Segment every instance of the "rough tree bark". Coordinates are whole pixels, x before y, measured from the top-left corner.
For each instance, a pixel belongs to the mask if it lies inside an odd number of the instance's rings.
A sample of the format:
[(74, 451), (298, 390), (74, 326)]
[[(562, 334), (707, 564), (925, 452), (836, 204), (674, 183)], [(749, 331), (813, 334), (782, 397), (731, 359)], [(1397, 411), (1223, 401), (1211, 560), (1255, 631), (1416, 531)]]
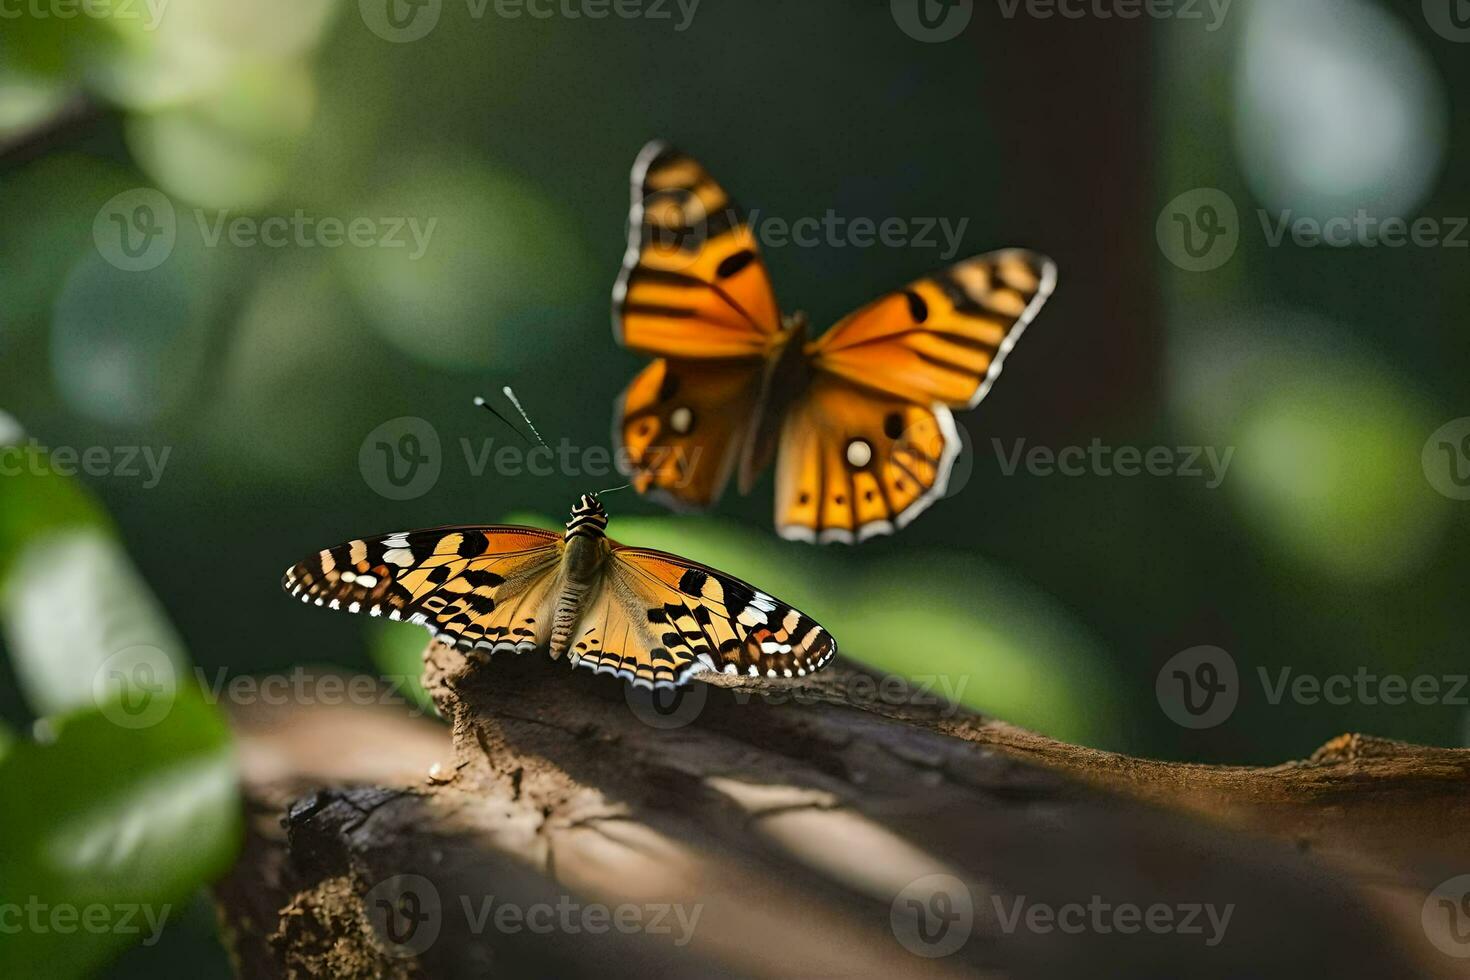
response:
[[(215, 892), (228, 943), (244, 976), (1130, 976), (1465, 976), (1470, 970), (1432, 944), (1420, 919), (1431, 889), (1470, 868), (1470, 754), (1346, 735), (1303, 761), (1265, 769), (1154, 763), (1076, 747), (923, 699), (843, 663), (801, 682), (696, 685), (668, 716), (625, 694), (622, 684), (531, 655), (475, 662), (435, 644), (426, 651), (426, 683), (450, 728), (400, 712), (354, 708), (286, 709), (237, 717), (252, 827), (242, 860)], [(1152, 905), (1171, 909), (1172, 926), (1150, 930), (1147, 916)], [(1044, 910), (1080, 907), (1051, 924)]]

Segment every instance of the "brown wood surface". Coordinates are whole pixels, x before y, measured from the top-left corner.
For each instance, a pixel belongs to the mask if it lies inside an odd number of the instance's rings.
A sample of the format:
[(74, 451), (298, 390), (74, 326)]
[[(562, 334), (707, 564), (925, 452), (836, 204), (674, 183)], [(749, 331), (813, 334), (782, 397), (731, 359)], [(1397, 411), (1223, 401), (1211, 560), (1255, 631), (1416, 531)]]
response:
[[(426, 651), (426, 682), (449, 726), (396, 709), (296, 707), (236, 716), (253, 820), (245, 856), (215, 892), (231, 949), (245, 976), (897, 976), (1138, 977), (1463, 976), (1470, 961), (1447, 957), (1428, 940), (1420, 917), (1430, 890), (1470, 867), (1468, 751), (1426, 748), (1349, 735), (1304, 760), (1270, 768), (1212, 767), (1139, 760), (1069, 745), (929, 700), (887, 681), (888, 697), (857, 697), (863, 672), (845, 663), (801, 682), (693, 686), (671, 716), (631, 702), (620, 683), (532, 655), (476, 662), (434, 645)], [(969, 893), (968, 938), (946, 957), (916, 956), (898, 938), (914, 922), (906, 900), (918, 896), (941, 914), (930, 879)], [(1082, 913), (1080, 930), (1029, 926), (1025, 910), (1165, 905), (1181, 924), (1193, 906), (1199, 930), (1119, 932), (1116, 918)], [(438, 902), (431, 926), (395, 948), (380, 898), (423, 880)], [(485, 908), (555, 909), (561, 902), (574, 918), (545, 932), (482, 918)], [(575, 917), (590, 906), (636, 906), (648, 930), (593, 932)], [(691, 931), (652, 918), (662, 906), (682, 910)], [(1231, 918), (1213, 930), (1205, 906)], [(409, 913), (430, 907), (419, 893)]]

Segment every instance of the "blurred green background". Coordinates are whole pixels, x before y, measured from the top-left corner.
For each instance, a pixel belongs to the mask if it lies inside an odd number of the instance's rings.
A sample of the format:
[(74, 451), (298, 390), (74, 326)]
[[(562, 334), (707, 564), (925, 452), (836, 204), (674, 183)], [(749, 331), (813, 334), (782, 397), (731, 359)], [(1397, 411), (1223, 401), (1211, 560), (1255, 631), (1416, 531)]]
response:
[[(1208, 762), (1269, 763), (1297, 757), (1348, 729), (1442, 745), (1466, 744), (1466, 704), (1271, 703), (1257, 673), (1464, 675), (1470, 569), (1466, 514), (1453, 480), (1470, 458), (1438, 457), (1436, 430), (1467, 414), (1467, 248), (1355, 241), (1313, 247), (1271, 237), (1282, 218), (1432, 217), (1446, 239), (1470, 211), (1467, 46), (1413, 1), (1240, 0), (1200, 20), (1034, 17), (982, 2), (958, 38), (932, 43), (905, 31), (888, 2), (664, 5), (668, 17), (508, 17), (471, 2), (391, 3), (408, 28), (393, 27), (383, 0), (170, 0), (160, 9), (135, 1), (131, 16), (19, 16), (0, 26), (0, 443), (169, 452), (162, 472), (0, 477), (0, 575), (6, 598), (0, 717), (30, 747), (53, 748), (63, 712), (96, 707), (91, 674), (119, 646), (101, 629), (77, 662), (71, 633), (47, 626), (116, 612), (115, 580), (145, 596), (174, 661), (240, 675), (320, 663), (367, 671), (415, 659), (421, 630), (368, 625), (286, 601), (277, 583), (290, 561), (351, 536), (531, 514), (557, 522), (577, 493), (619, 482), (615, 476), (475, 474), (460, 444), (513, 443), (469, 399), (512, 383), (549, 441), (607, 446), (612, 402), (641, 362), (612, 342), (607, 299), (625, 247), (628, 167), (645, 140), (663, 136), (699, 157), (745, 206), (769, 216), (967, 221), (959, 256), (937, 246), (766, 246), (779, 298), (821, 324), (954, 258), (1013, 244), (1057, 259), (1062, 282), (981, 410), (959, 416), (972, 447), (952, 494), (902, 533), (852, 550), (781, 543), (771, 533), (771, 480), (705, 518), (673, 518), (629, 493), (609, 497), (614, 538), (681, 551), (756, 582), (821, 619), (852, 657), (907, 675), (943, 675), (969, 705), (1048, 734), (1118, 751)], [(1105, 445), (1232, 450), (1225, 477), (1008, 474), (1000, 458), (1018, 448)], [(1228, 650), (1241, 675), (1238, 707), (1221, 723), (1198, 731), (1171, 722), (1154, 685), (1169, 658), (1200, 644)], [(430, 490), (402, 501), (378, 493), (358, 457), (373, 430), (404, 415), (425, 419), (441, 441), (441, 473)], [(294, 219), (368, 220), (404, 247), (289, 240), (279, 247), (214, 233), (234, 220)], [(1194, 263), (1167, 234), (1177, 214), (1198, 218), (1201, 188), (1224, 195), (1238, 247)], [(143, 973), (213, 948), (205, 909), (118, 967)], [(171, 219), (175, 240), (160, 256), (118, 253), (113, 221)], [(200, 716), (188, 750), (215, 758), (217, 718)], [(235, 831), (218, 818), (219, 854), (188, 873), (216, 875)], [(96, 540), (69, 553), (49, 531), (81, 527)]]

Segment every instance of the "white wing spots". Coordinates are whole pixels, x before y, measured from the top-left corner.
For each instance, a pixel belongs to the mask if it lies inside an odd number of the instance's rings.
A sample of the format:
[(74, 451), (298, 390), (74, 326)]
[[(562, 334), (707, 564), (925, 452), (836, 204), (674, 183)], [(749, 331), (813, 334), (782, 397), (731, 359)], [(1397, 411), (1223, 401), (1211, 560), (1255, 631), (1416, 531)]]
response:
[(398, 621), (401, 619), (400, 612), (397, 608), (389, 609), (388, 616), (390, 620)]
[(382, 543), (385, 549), (407, 549), (409, 545), (407, 532), (402, 532), (385, 537)]
[(385, 551), (383, 560), (401, 568), (407, 568), (413, 565), (414, 561), (412, 551), (405, 547), (399, 547)]
[(693, 426), (693, 411), (687, 407), (679, 407), (670, 414), (670, 427), (676, 433), (682, 435), (689, 433)]
[(790, 653), (792, 648), (789, 644), (772, 641), (763, 641), (761, 644), (762, 653), (769, 655)]
[(872, 459), (873, 455), (871, 446), (865, 441), (860, 439), (852, 439), (846, 447), (846, 460), (851, 467), (858, 469), (868, 466)]
[(337, 610), (341, 608), (339, 599), (333, 598), (328, 604), (328, 608), (333, 610)]
[(354, 601), (349, 604), (348, 609), (349, 613), (357, 614), (361, 608), (361, 603), (358, 601)]
[(733, 663), (730, 663), (725, 665), (723, 673), (727, 675), (735, 675), (738, 671), (737, 665)]
[(374, 588), (378, 583), (378, 577), (365, 573), (357, 575), (357, 584), (365, 588)]
[(748, 628), (754, 628), (762, 625), (766, 623), (766, 614), (753, 605), (751, 605), (742, 610), (738, 618), (738, 622), (742, 625)]

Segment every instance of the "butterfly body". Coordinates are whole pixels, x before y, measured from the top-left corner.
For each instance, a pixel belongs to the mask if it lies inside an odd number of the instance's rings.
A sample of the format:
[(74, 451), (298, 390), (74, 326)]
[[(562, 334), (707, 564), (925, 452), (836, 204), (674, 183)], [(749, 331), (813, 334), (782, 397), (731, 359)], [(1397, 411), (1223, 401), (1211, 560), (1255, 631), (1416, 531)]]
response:
[(976, 407), (998, 377), (1005, 357), (1054, 289), (1057, 269), (1045, 256), (1017, 248), (971, 258), (886, 295), (844, 318), (816, 339), (808, 339), (805, 315), (781, 313), (747, 215), (693, 158), (659, 142), (642, 151), (633, 169), (629, 248), (613, 295), (615, 336), (626, 347), (654, 358), (626, 389), (616, 408), (614, 430), (636, 490), (680, 510), (712, 507), (733, 476), (744, 493), (773, 462), (776, 469), (776, 525), (782, 536), (805, 541), (855, 543), (901, 528), (943, 495), (961, 442), (950, 410)]
[(514, 525), (454, 526), (353, 540), (324, 550), (286, 570), (282, 587), (306, 603), (424, 625), (438, 639), (467, 651), (512, 652), (546, 651), (551, 658), (650, 687), (673, 687), (704, 671), (765, 678), (802, 676), (824, 667), (836, 652), (835, 640), (811, 618), (738, 579), (676, 555), (621, 545), (606, 536), (608, 515), (595, 494), (584, 494), (573, 508), (563, 534)]

